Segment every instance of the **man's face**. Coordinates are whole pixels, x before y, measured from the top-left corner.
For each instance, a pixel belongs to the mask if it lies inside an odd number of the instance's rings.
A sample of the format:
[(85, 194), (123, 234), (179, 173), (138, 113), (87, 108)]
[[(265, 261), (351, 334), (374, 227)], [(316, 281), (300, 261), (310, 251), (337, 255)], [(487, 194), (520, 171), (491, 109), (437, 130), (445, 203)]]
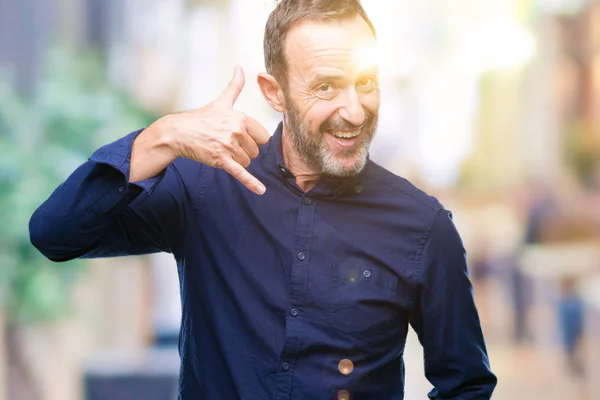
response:
[(288, 32), (285, 49), (288, 66), (287, 83), (285, 90), (285, 122), (292, 142), (303, 162), (314, 171), (325, 175), (346, 177), (354, 175), (361, 171), (366, 164), (369, 146), (377, 126), (379, 103), (378, 71), (374, 55), (376, 40), (369, 26), (361, 17), (345, 21), (304, 21)]

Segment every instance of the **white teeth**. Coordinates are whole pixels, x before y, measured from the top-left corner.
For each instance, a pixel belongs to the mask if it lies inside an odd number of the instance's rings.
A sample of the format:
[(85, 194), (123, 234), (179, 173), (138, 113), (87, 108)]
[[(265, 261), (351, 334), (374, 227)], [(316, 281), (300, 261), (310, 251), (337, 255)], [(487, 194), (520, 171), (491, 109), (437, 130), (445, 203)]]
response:
[(345, 132), (340, 132), (332, 131), (331, 133), (335, 136), (341, 138), (353, 138), (359, 135), (360, 133), (360, 131)]

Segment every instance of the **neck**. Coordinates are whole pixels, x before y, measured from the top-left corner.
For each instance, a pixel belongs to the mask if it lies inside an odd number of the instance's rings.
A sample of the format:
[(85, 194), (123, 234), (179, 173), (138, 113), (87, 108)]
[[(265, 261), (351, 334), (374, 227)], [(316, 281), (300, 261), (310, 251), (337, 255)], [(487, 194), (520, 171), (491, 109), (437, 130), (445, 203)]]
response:
[(286, 166), (294, 175), (296, 179), (296, 183), (301, 190), (307, 192), (315, 186), (320, 178), (320, 174), (309, 167), (301, 158), (291, 141), (289, 132), (284, 123), (282, 138), (282, 149), (283, 159)]

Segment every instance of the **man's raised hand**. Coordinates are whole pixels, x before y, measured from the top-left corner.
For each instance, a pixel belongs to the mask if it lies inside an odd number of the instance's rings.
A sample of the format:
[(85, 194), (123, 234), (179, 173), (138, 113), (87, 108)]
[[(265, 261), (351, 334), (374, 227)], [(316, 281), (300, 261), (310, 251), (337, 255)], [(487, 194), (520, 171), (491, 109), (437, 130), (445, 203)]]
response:
[(162, 122), (160, 129), (167, 135), (167, 141), (177, 157), (185, 157), (216, 168), (222, 168), (237, 179), (249, 189), (258, 194), (262, 194), (267, 190), (263, 184), (246, 170), (252, 160), (259, 155), (259, 145), (267, 143), (270, 136), (268, 131), (257, 121), (251, 117), (241, 112), (232, 109), (245, 84), (245, 78), (241, 67), (236, 66), (233, 78), (225, 90), (212, 102), (201, 108), (165, 117), (157, 122)]

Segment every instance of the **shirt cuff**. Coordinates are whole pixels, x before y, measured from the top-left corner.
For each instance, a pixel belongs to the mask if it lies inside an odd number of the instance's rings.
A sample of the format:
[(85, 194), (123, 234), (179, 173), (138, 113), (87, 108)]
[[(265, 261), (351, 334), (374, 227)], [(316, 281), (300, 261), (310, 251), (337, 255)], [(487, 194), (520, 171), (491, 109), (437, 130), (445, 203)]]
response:
[[(114, 142), (102, 147), (92, 154), (88, 161), (90, 161), (111, 166), (122, 173), (125, 179), (125, 184), (128, 190), (124, 194), (133, 192), (139, 194), (139, 187), (148, 194), (152, 193), (165, 174), (165, 169), (157, 175), (148, 179), (130, 184), (129, 179), (131, 163), (131, 157), (133, 142), (144, 129), (140, 129)], [(119, 188), (119, 192), (124, 192), (123, 188)]]

